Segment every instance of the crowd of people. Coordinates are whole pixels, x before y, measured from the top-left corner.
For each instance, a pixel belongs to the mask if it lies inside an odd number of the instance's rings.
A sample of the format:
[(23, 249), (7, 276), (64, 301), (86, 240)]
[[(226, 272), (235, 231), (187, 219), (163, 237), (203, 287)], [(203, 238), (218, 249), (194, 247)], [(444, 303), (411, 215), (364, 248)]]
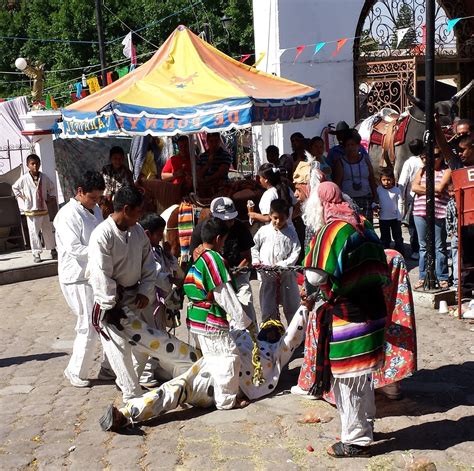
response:
[[(76, 195), (60, 209), (54, 220), (55, 240), (49, 221), (46, 201), (54, 197), (51, 182), (39, 171), (40, 159), (34, 155), (27, 157), (28, 173), (14, 185), (14, 193), (24, 200), (34, 258), (39, 257), (42, 246), (58, 252), (58, 279), (68, 306), (78, 316), (72, 356), (63, 374), (74, 387), (87, 387), (99, 338), (103, 353), (98, 379), (114, 381), (122, 393), (123, 407), (109, 406), (99, 422), (104, 431), (116, 431), (173, 409), (183, 403), (222, 410), (248, 406), (249, 402), (274, 391), (282, 370), (304, 341), (304, 357), (298, 382), (291, 391), (309, 399), (322, 399), (335, 403), (341, 418), (341, 439), (327, 450), (334, 457), (367, 456), (373, 439), (375, 410), (374, 387), (395, 399), (400, 397), (399, 381), (416, 370), (415, 322), (401, 226), (406, 221), (411, 230), (412, 257), (419, 253), (420, 279), (416, 286), (422, 286), (425, 272), (426, 178), (422, 162), (426, 157), (421, 140), (409, 142), (413, 155), (406, 162), (397, 182), (392, 170), (384, 167), (377, 176), (357, 131), (341, 121), (335, 131), (339, 143), (326, 155), (323, 141), (318, 137), (308, 140), (299, 132), (291, 136), (292, 153), (281, 155), (277, 146), (267, 147), (268, 161), (257, 172), (263, 193), (257, 208), (249, 205), (248, 217), (258, 230), (240, 220), (232, 199), (219, 195), (211, 201), (209, 218), (194, 226), (190, 251), (192, 259), (187, 265), (179, 264), (163, 237), (167, 222), (155, 213), (143, 214), (144, 197), (125, 165), (123, 149), (111, 148), (110, 163), (101, 173), (86, 171), (77, 185)], [(454, 148), (437, 134), (436, 160), (436, 273), (443, 288), (449, 281), (445, 234), (450, 234), (453, 253), (456, 247), (456, 213), (449, 192), (451, 168), (474, 165), (472, 123), (460, 120), (456, 130), (462, 138)], [(208, 150), (197, 159), (197, 180), (208, 190), (227, 177), (233, 159), (221, 146), (219, 134), (208, 134)], [(178, 152), (161, 170), (163, 180), (178, 184), (190, 185), (189, 144), (187, 136), (178, 138)], [(187, 308), (188, 343), (167, 332), (179, 324), (179, 309), (185, 296)], [(261, 319), (258, 323), (249, 276), (254, 270), (258, 273)], [(379, 217), (380, 238), (372, 226), (374, 215)], [(105, 220), (98, 204), (107, 209)]]

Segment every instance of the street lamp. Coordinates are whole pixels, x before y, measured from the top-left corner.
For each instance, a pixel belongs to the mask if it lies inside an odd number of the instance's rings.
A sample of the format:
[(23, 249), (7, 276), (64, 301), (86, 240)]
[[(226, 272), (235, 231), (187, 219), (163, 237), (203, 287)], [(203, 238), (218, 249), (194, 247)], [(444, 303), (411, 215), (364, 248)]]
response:
[(224, 15), (221, 19), (221, 23), (226, 32), (227, 36), (227, 42), (228, 54), (230, 55), (231, 52), (230, 47), (230, 33), (229, 28), (233, 20), (233, 18), (226, 15)]

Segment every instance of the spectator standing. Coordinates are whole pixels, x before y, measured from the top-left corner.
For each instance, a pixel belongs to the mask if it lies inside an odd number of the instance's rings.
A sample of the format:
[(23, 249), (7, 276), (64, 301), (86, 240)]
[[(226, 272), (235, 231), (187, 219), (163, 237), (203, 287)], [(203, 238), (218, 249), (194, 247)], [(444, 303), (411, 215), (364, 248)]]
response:
[(385, 249), (389, 249), (392, 237), (395, 243), (395, 249), (403, 255), (404, 251), (404, 246), (401, 225), (401, 211), (402, 201), (400, 189), (395, 186), (395, 179), (393, 169), (386, 167), (380, 170), (380, 181), (381, 185), (377, 188), (380, 209), (379, 220), (381, 239), (383, 245)]
[[(443, 158), (439, 148), (436, 147), (434, 152), (435, 162), (435, 229), (436, 275), (441, 288), (449, 288), (448, 275), (446, 235), (446, 220), (447, 206), (449, 199), (447, 188), (451, 178), (451, 170), (444, 165)], [(412, 189), (416, 195), (414, 202), (414, 218), (417, 231), (420, 248), (419, 269), (419, 280), (414, 286), (415, 289), (419, 289), (423, 286), (426, 273), (425, 259), (426, 253), (426, 233), (427, 229), (426, 214), (426, 177), (425, 166), (418, 171), (412, 184)], [(421, 156), (422, 162), (426, 161), (426, 152), (423, 152)]]
[(357, 131), (353, 130), (346, 138), (343, 144), (345, 153), (335, 164), (334, 181), (340, 188), (342, 192), (350, 196), (358, 206), (362, 214), (372, 223), (373, 219), (373, 207), (374, 203), (378, 203), (377, 186), (372, 165), (368, 156), (360, 153), (360, 148), (361, 136)]
[(408, 225), (410, 236), (411, 258), (415, 260), (419, 260), (419, 243), (413, 216), (413, 206), (415, 194), (412, 190), (412, 183), (417, 173), (423, 166), (420, 156), (423, 150), (423, 142), (419, 139), (415, 139), (409, 142), (409, 148), (412, 155), (404, 163), (399, 177), (398, 184), (401, 192), (403, 204), (402, 218), (404, 221), (408, 221)]

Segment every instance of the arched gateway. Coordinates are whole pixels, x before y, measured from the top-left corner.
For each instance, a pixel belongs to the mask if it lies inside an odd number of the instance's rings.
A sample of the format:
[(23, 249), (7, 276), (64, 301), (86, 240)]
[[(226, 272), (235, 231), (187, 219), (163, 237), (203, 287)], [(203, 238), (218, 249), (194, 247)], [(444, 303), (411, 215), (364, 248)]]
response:
[[(425, 22), (426, 15), (425, 0), (366, 0), (360, 16), (355, 35), (354, 54), (355, 116), (358, 121), (386, 107), (402, 112), (408, 103), (405, 93), (405, 84), (410, 83), (411, 92), (423, 97), (424, 91), (424, 70)], [(459, 21), (453, 31), (449, 32), (447, 28), (448, 19), (471, 16), (474, 2), (467, 0), (437, 0), (436, 11), (436, 96), (437, 100), (448, 98), (474, 78), (474, 23), (473, 18)], [(461, 101), (461, 116), (474, 118), (474, 94), (470, 94)]]

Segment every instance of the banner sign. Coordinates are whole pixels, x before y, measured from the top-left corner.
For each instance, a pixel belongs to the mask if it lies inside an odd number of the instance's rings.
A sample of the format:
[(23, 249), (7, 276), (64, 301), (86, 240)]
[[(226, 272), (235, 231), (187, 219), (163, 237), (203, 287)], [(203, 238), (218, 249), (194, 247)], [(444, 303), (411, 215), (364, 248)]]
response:
[(62, 138), (72, 138), (104, 137), (123, 134), (128, 135), (155, 135), (160, 136), (195, 133), (202, 131), (222, 131), (234, 128), (241, 128), (256, 124), (293, 121), (304, 119), (314, 118), (319, 115), (321, 101), (319, 97), (319, 91), (315, 91), (312, 95), (289, 100), (263, 100), (237, 99), (204, 105), (196, 108), (185, 108), (177, 110), (156, 110), (119, 103), (112, 104), (110, 108), (98, 114), (84, 113), (71, 110), (63, 110)]

